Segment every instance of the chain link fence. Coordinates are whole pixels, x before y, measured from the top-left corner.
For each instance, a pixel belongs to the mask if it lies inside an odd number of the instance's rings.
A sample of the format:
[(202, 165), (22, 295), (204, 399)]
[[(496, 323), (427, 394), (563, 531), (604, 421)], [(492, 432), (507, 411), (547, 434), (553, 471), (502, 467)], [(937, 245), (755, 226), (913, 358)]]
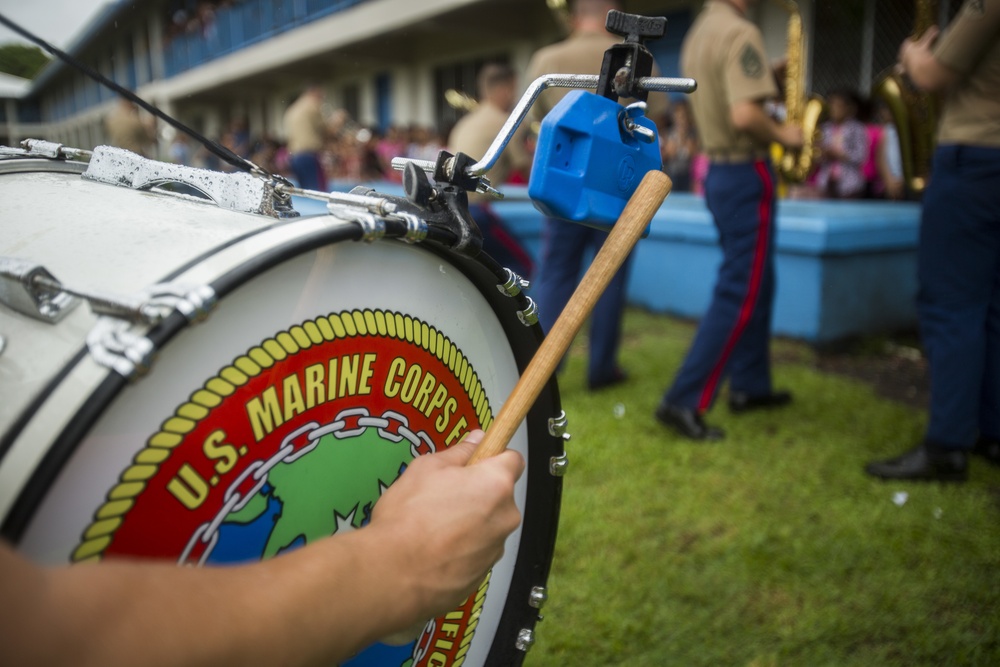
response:
[[(822, 95), (839, 88), (852, 89), (864, 97), (868, 96), (872, 84), (882, 72), (892, 67), (896, 62), (900, 44), (913, 33), (918, 4), (928, 0), (817, 0), (815, 7), (815, 21), (813, 27), (813, 49), (812, 90)], [(961, 0), (938, 0), (932, 8), (933, 22), (943, 26), (954, 17), (961, 5)]]

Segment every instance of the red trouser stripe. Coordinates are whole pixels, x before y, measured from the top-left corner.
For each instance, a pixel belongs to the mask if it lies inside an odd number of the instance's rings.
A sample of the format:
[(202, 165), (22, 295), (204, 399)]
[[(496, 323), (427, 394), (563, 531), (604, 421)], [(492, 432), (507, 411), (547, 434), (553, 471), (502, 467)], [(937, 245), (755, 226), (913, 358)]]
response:
[(752, 316), (759, 294), (769, 245), (770, 225), (773, 197), (773, 183), (765, 162), (757, 161), (755, 168), (762, 182), (764, 191), (758, 207), (759, 218), (757, 240), (746, 294), (743, 301), (735, 324), (723, 348), (719, 358), (712, 370), (702, 391), (698, 405), (698, 412), (708, 411), (728, 360)]

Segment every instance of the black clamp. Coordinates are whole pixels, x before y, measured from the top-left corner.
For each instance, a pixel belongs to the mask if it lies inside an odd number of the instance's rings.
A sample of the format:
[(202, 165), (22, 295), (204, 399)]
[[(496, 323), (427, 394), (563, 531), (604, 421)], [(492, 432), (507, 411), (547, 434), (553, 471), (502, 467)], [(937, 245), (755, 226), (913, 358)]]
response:
[(625, 41), (608, 49), (605, 53), (597, 88), (598, 94), (617, 102), (619, 98), (633, 98), (646, 102), (649, 92), (639, 88), (637, 84), (638, 80), (652, 75), (653, 56), (643, 43), (647, 39), (655, 39), (663, 37), (666, 31), (666, 17), (649, 17), (612, 10), (607, 14), (606, 27), (609, 32), (625, 37)]
[(469, 211), (467, 189), (475, 190), (475, 183), (466, 182), (466, 168), (475, 161), (460, 152), (455, 158), (455, 166), (451, 173), (452, 182), (445, 170), (445, 164), (452, 155), (441, 150), (435, 175), (436, 182), (432, 182), (424, 171), (412, 163), (407, 163), (403, 171), (403, 184), (407, 202), (425, 219), (429, 226), (446, 230), (454, 235), (453, 250), (471, 257), (477, 256), (482, 248), (483, 239), (481, 231)]

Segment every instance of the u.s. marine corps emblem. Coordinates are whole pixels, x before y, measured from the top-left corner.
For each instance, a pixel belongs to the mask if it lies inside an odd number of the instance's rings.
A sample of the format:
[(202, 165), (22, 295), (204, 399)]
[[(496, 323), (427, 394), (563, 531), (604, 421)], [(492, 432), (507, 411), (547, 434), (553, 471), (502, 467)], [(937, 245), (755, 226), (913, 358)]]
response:
[(762, 57), (756, 48), (751, 44), (747, 44), (744, 48), (740, 57), (740, 61), (743, 73), (750, 78), (759, 78), (764, 74), (765, 70)]
[[(321, 538), (366, 526), (376, 501), (416, 457), (456, 444), (469, 430), (488, 427), (494, 416), (480, 378), (461, 350), (437, 329), (416, 318), (389, 310), (355, 310), (335, 313), (301, 323), (260, 342), (216, 372), (168, 415), (97, 509), (72, 557), (76, 562), (126, 555), (173, 560), (181, 565), (226, 564), (266, 559)], [(374, 645), (344, 664), (353, 666), (397, 664), (401, 667), (461, 666), (469, 650), (490, 585), (488, 576), (475, 594), (445, 616), (429, 621), (419, 637), (402, 646)]]

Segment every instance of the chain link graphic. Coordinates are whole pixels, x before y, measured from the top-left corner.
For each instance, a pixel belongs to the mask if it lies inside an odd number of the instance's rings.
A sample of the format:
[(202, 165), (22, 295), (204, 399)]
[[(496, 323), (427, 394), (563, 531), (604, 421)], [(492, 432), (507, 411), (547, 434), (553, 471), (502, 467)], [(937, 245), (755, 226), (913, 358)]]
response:
[(255, 460), (232, 482), (223, 495), (223, 506), (214, 517), (196, 528), (178, 560), (178, 565), (203, 565), (217, 545), (219, 538), (219, 530), (226, 517), (245, 508), (252, 498), (267, 484), (270, 470), (282, 463), (293, 463), (315, 449), (323, 436), (332, 435), (339, 440), (361, 435), (368, 427), (375, 427), (382, 438), (397, 443), (405, 439), (410, 443), (410, 452), (414, 458), (436, 451), (436, 446), (424, 431), (414, 432), (409, 427), (409, 420), (403, 415), (389, 410), (378, 417), (373, 417), (365, 407), (344, 409), (329, 423), (322, 425), (315, 421), (307, 423), (285, 437), (279, 450), (267, 460)]

